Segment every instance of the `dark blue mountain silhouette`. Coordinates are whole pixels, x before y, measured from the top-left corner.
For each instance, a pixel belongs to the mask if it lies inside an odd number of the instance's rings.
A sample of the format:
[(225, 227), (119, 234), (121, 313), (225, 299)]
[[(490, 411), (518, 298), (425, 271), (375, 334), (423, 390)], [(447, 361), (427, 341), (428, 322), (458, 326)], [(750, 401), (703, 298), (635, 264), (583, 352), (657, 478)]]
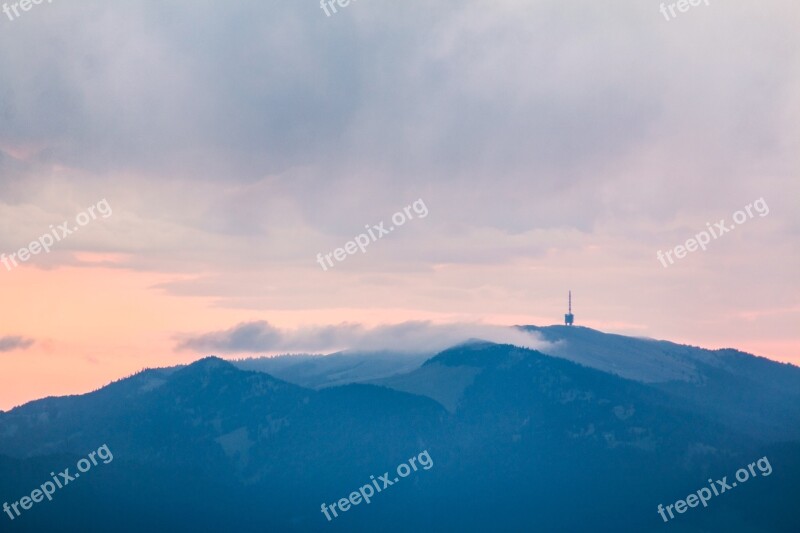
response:
[[(87, 395), (39, 400), (0, 414), (0, 504), (17, 500), (48, 480), (50, 471), (62, 471), (104, 443), (114, 452), (114, 462), (100, 465), (13, 521), (0, 514), (2, 531), (658, 531), (800, 531), (794, 483), (800, 469), (797, 414), (800, 379), (799, 369), (729, 350), (713, 352), (656, 341), (607, 335), (582, 328), (544, 328), (541, 334), (556, 343), (552, 355), (507, 345), (472, 342), (442, 352), (415, 369), (376, 380), (372, 371), (362, 376), (370, 381), (313, 390), (211, 357), (184, 367), (148, 370)], [(769, 456), (773, 471), (664, 524), (655, 507), (678, 500), (764, 456)], [(319, 505), (337, 501), (394, 467), (427, 449), (435, 466), (414, 474), (328, 523)], [(646, 361), (638, 363), (631, 354), (638, 350)], [(659, 352), (666, 370), (659, 373)]]

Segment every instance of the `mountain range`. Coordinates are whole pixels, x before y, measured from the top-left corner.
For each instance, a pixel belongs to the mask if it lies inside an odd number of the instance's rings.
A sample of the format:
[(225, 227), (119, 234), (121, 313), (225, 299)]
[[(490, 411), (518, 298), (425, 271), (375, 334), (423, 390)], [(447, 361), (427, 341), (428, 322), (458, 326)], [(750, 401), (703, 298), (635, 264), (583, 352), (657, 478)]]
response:
[[(518, 326), (543, 338), (540, 350), (474, 340), (435, 354), (344, 353), (226, 361), (211, 355), (186, 366), (146, 370), (88, 394), (38, 400), (0, 414), (0, 503), (17, 501), (49, 479), (105, 443), (115, 460), (98, 466), (13, 520), (0, 513), (0, 531), (638, 531), (800, 532), (796, 482), (800, 469), (800, 368), (733, 350), (709, 350), (662, 341), (609, 334), (587, 328)], [(763, 457), (768, 457), (773, 470), (769, 476), (760, 476), (665, 523), (656, 507), (673, 503)], [(320, 506), (342, 499), (387, 472), (398, 479), (391, 487), (328, 521)], [(395, 467), (426, 450), (433, 465), (399, 479)]]

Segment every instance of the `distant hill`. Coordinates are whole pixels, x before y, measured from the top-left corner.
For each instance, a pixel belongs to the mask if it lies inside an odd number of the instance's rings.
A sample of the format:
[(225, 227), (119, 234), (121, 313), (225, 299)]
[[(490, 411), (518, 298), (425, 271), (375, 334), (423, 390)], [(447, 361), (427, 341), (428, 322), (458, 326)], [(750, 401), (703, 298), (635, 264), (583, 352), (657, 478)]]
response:
[(368, 381), (410, 371), (422, 365), (434, 353), (416, 354), (389, 352), (339, 352), (329, 355), (287, 355), (272, 357), (251, 358), (231, 362), (237, 367), (243, 370), (252, 370), (266, 373), (295, 384), (311, 388), (320, 388)]
[[(800, 531), (795, 484), (800, 471), (800, 439), (796, 439), (799, 378), (797, 369), (733, 351), (712, 352), (655, 341), (612, 336), (582, 328), (540, 328), (559, 348), (559, 355), (478, 341), (460, 345), (402, 369), (396, 361), (354, 364), (355, 359), (272, 361), (286, 373), (319, 385), (345, 378), (372, 381), (317, 388), (299, 385), (211, 357), (180, 368), (148, 370), (87, 395), (39, 400), (0, 415), (0, 501), (15, 501), (104, 443), (114, 452), (114, 461), (96, 468), (12, 522), (0, 514), (3, 531), (488, 531), (730, 531)], [(768, 456), (775, 470), (664, 524), (655, 508), (679, 499), (764, 456)], [(328, 523), (319, 505), (336, 501), (424, 450), (429, 451), (434, 467), (418, 472)], [(658, 369), (659, 349), (670, 379), (658, 381), (650, 370), (636, 381), (621, 376), (642, 369), (634, 354), (640, 349), (647, 369)], [(617, 364), (616, 372), (598, 366)]]
[(675, 396), (677, 401), (716, 418), (756, 438), (766, 441), (800, 440), (800, 367), (771, 360), (731, 349), (710, 350), (663, 341), (610, 334), (583, 327), (554, 326), (548, 327), (522, 326), (523, 330), (539, 332), (545, 340), (555, 344), (547, 350), (549, 354), (616, 375), (652, 385)]

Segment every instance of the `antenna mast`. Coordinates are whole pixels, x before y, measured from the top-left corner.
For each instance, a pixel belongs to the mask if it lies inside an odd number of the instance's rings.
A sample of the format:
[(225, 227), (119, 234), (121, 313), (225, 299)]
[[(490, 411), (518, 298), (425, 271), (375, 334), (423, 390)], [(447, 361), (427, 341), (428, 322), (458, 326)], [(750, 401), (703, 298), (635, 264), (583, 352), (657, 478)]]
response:
[(565, 316), (565, 325), (570, 326), (572, 326), (574, 322), (574, 315), (572, 314), (571, 305), (571, 290), (569, 290), (568, 303), (568, 312)]

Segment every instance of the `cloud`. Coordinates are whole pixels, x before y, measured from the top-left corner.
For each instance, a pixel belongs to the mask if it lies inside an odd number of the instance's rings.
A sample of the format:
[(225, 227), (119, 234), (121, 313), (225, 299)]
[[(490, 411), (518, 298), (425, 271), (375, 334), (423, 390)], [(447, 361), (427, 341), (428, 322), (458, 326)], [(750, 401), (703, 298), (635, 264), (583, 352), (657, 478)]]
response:
[(35, 341), (32, 339), (26, 338), (19, 336), (6, 336), (4, 337), (0, 337), (0, 352), (7, 352), (15, 350), (24, 350), (31, 346)]
[[(331, 324), (342, 308), (363, 313), (399, 308), (410, 312), (385, 321), (420, 319), (514, 323), (517, 316), (554, 314), (567, 287), (585, 296), (579, 319), (597, 318), (603, 323), (647, 324), (652, 333), (699, 341), (712, 334), (706, 318), (716, 316), (714, 338), (785, 337), (793, 325), (790, 313), (742, 323), (725, 318), (745, 300), (754, 312), (795, 305), (800, 214), (793, 203), (800, 193), (796, 157), (800, 135), (800, 75), (795, 18), (799, 4), (784, 0), (720, 4), (665, 21), (656, 3), (543, 0), (455, 0), (358, 3), (328, 19), (317, 2), (243, 2), (224, 6), (208, 0), (162, 2), (85, 0), (79, 4), (55, 2), (2, 26), (0, 46), (0, 252), (12, 253), (105, 196), (114, 207), (114, 217), (86, 229), (28, 267), (87, 266), (76, 255), (86, 252), (120, 257), (113, 268), (170, 274), (157, 287), (181, 298), (207, 297), (216, 308), (257, 310), (277, 321), (285, 311), (331, 312), (312, 321)], [(763, 195), (772, 210), (770, 216), (674, 268), (662, 269), (654, 253), (678, 245), (704, 227)], [(369, 225), (379, 223), (420, 197), (432, 213), (325, 273), (313, 258), (342, 246)], [(244, 340), (261, 347), (271, 336), (265, 329), (241, 331)], [(696, 285), (716, 296), (697, 302)], [(346, 317), (355, 322), (376, 323), (362, 316)]]
[(340, 325), (303, 327), (291, 330), (277, 328), (264, 321), (241, 323), (230, 329), (182, 339), (177, 349), (204, 352), (234, 353), (297, 352), (327, 352), (340, 350), (359, 351), (389, 351), (407, 353), (434, 353), (471, 339), (477, 339), (537, 349), (547, 345), (538, 335), (506, 327), (472, 323), (436, 324), (426, 321), (413, 321), (367, 328), (362, 325), (345, 323)]
[[(62, 247), (132, 255), (125, 267), (146, 270), (229, 270), (231, 263), (261, 271), (271, 264), (305, 265), (319, 251), (332, 249), (421, 196), (430, 205), (432, 217), (394, 238), (394, 245), (346, 267), (378, 270), (424, 268), (436, 263), (499, 263), (542, 255), (553, 248), (578, 249), (611, 233), (611, 244), (630, 242), (650, 257), (654, 238), (672, 242), (668, 229), (688, 215), (706, 219), (753, 197), (794, 198), (799, 190), (791, 158), (796, 151), (798, 67), (790, 44), (795, 34), (785, 3), (777, 1), (700, 11), (668, 24), (653, 6), (625, 3), (498, 0), (412, 0), (386, 8), (379, 3), (362, 4), (328, 19), (315, 2), (244, 3), (220, 9), (216, 2), (115, 3), (87, 0), (80, 8), (54, 3), (0, 35), (0, 247), (15, 251), (52, 225), (106, 195), (120, 212)], [(48, 256), (51, 263), (69, 264), (69, 254)], [(798, 216), (792, 213), (785, 224), (798, 230)]]

